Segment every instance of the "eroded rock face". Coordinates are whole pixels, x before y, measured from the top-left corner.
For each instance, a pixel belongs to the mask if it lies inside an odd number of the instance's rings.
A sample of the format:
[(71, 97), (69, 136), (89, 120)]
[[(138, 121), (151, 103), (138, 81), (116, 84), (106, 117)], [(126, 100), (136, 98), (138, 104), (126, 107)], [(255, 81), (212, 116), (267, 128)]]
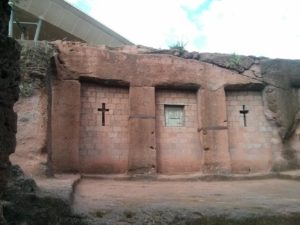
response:
[(293, 88), (299, 84), (297, 77), (300, 77), (300, 60), (283, 60), (277, 59), (275, 60), (263, 60), (261, 63), (261, 72), (263, 76), (265, 82), (269, 84), (266, 90), (266, 98), (268, 105), (269, 110), (273, 113), (273, 119), (279, 127), (282, 139), (287, 139), (290, 135), (293, 130), (293, 125), (295, 121), (295, 117), (299, 109), (298, 98), (298, 94), (297, 89)]
[(286, 163), (274, 163), (273, 170), (293, 169), (299, 168), (300, 164), (299, 149), (298, 147), (299, 141), (296, 141), (298, 134), (297, 128), (299, 119), (299, 111), (300, 107), (298, 90), (300, 73), (300, 60), (265, 59), (260, 62), (262, 76), (265, 82), (268, 84), (264, 91), (264, 98), (267, 109), (265, 112), (267, 119), (276, 125), (282, 142), (282, 149), (281, 154)]
[[(19, 82), (19, 57), (20, 47), (18, 43), (14, 40), (10, 38), (4, 36), (0, 34), (0, 199), (8, 178), (8, 174), (10, 166), (9, 155), (15, 151), (16, 143), (16, 139), (17, 123), (16, 125), (17, 116), (13, 109), (14, 103), (18, 100), (19, 90), (18, 84)], [(1, 212), (0, 214), (0, 223), (1, 221)], [(2, 224), (4, 221), (2, 218)]]
[(22, 48), (20, 61), (21, 73), (20, 89), (21, 89), (20, 97), (13, 109), (18, 113), (18, 127), (16, 152), (10, 158), (13, 164), (19, 164), (25, 173), (26, 174), (32, 176), (41, 175), (45, 174), (47, 157), (46, 148), (47, 143), (46, 139), (47, 133), (48, 103), (48, 97), (47, 78), (51, 71), (49, 71), (51, 59), (54, 53), (54, 48), (49, 43), (45, 42), (19, 41)]
[[(30, 225), (59, 224), (63, 225), (68, 224), (81, 225), (86, 224), (81, 217), (77, 216), (72, 213), (69, 201), (52, 195), (39, 190), (34, 180), (24, 175), (23, 171), (17, 166), (11, 166), (9, 159), (9, 155), (15, 152), (16, 144), (17, 120), (17, 114), (14, 112), (13, 107), (19, 96), (19, 83), (20, 79), (19, 60), (21, 47), (15, 40), (0, 35), (0, 141), (0, 195), (1, 199), (0, 220), (0, 224), (7, 224), (18, 225), (25, 224)], [(26, 148), (22, 149), (22, 145), (19, 146), (20, 154), (28, 158), (32, 157), (31, 152), (38, 148), (34, 153), (38, 155), (42, 148), (45, 148), (46, 130), (46, 121), (44, 118), (47, 111), (47, 98), (42, 96), (47, 96), (45, 89), (45, 79), (50, 60), (48, 56), (50, 53), (44, 49), (38, 48), (37, 44), (31, 43), (25, 48), (23, 48), (22, 69), (22, 84), (29, 88), (23, 89), (23, 96), (17, 108), (20, 113), (20, 118), (19, 123), (31, 123), (27, 127), (20, 125), (24, 129), (19, 135), (19, 140), (23, 141), (32, 139), (40, 141), (32, 143), (27, 141)], [(35, 57), (38, 55), (39, 60), (35, 60), (29, 57)], [(36, 104), (28, 104), (33, 102), (39, 102)], [(30, 95), (32, 100), (27, 100)], [(2, 205), (4, 206), (2, 213)]]
[(20, 67), (22, 68), (21, 72), (20, 91), (20, 97), (29, 97), (34, 95), (37, 90), (41, 89), (45, 90), (46, 84), (47, 75), (49, 72), (51, 58), (55, 52), (54, 47), (50, 43), (43, 41), (38, 42), (28, 41), (19, 41), (19, 43), (22, 47), (20, 58)]

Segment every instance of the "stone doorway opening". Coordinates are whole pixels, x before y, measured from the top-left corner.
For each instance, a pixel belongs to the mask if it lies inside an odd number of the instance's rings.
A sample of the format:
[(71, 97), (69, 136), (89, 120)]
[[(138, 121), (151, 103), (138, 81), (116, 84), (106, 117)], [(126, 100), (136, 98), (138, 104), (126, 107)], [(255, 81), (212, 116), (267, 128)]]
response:
[(128, 130), (129, 108), (129, 89), (122, 87), (103, 86), (101, 85), (89, 83), (81, 83), (81, 104), (80, 127), (80, 138), (79, 159), (81, 172), (88, 173), (125, 173), (128, 168), (128, 161), (129, 141)]

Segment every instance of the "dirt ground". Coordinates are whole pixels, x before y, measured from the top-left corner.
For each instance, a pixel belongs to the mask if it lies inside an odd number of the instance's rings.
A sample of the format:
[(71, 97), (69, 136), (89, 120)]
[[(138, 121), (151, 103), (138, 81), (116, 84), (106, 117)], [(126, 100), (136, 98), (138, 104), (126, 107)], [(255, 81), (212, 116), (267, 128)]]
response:
[[(155, 212), (168, 213), (172, 216), (186, 212), (190, 212), (201, 215), (212, 216), (243, 217), (248, 217), (272, 215), (291, 215), (300, 213), (300, 182), (292, 180), (269, 179), (263, 180), (231, 181), (215, 181), (211, 182), (199, 181), (122, 181), (110, 180), (82, 179), (77, 186), (75, 192), (73, 206), (76, 211), (89, 214), (94, 215), (104, 221), (111, 221), (106, 224), (132, 224), (127, 220), (133, 218), (140, 214), (151, 213)], [(125, 217), (125, 220), (120, 217)]]
[[(179, 175), (157, 175), (155, 180), (130, 180), (130, 175), (84, 176), (68, 174), (57, 175), (49, 180), (44, 174), (45, 160), (42, 156), (37, 164), (33, 159), (20, 164), (25, 173), (34, 178), (39, 187), (44, 191), (60, 197), (71, 203), (75, 212), (84, 216), (89, 215), (89, 225), (127, 225), (131, 224), (142, 225), (212, 225), (300, 225), (300, 170), (283, 172), (276, 174), (254, 174), (243, 180), (246, 175), (232, 175), (225, 178), (229, 181), (206, 181), (220, 178), (213, 176), (206, 177), (201, 174)], [(15, 162), (25, 157), (31, 158), (30, 154), (13, 155)], [(261, 179), (271, 177), (272, 179)]]

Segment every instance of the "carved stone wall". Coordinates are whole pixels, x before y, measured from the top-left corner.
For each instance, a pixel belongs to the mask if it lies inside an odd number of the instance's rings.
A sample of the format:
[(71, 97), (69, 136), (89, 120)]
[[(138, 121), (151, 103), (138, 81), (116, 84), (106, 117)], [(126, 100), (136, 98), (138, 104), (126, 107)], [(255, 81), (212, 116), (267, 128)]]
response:
[(81, 142), (80, 125), (80, 110), (83, 104), (82, 100), (81, 85), (87, 81), (93, 85), (124, 86), (129, 87), (128, 154), (128, 171), (136, 171), (150, 172), (157, 171), (159, 148), (159, 134), (155, 128), (156, 112), (155, 95), (159, 90), (166, 89), (179, 91), (184, 90), (192, 91), (196, 93), (198, 121), (194, 124), (199, 138), (201, 151), (200, 169), (206, 173), (227, 173), (234, 170), (230, 153), (230, 144), (229, 117), (226, 105), (225, 90), (248, 90), (253, 91), (262, 90), (264, 107), (260, 112), (272, 126), (273, 131), (281, 136), (281, 141), (276, 136), (277, 147), (272, 149), (272, 153), (267, 153), (271, 158), (268, 165), (263, 167), (265, 172), (271, 169), (278, 170), (299, 167), (296, 132), (297, 114), (299, 110), (298, 95), (296, 89), (300, 83), (299, 74), (299, 61), (279, 60), (271, 60), (263, 58), (241, 56), (237, 55), (186, 53), (179, 55), (175, 52), (133, 48), (116, 49), (103, 47), (92, 47), (82, 43), (62, 42), (55, 42), (59, 54), (55, 58), (55, 66), (50, 98), (51, 106), (51, 126), (48, 135), (50, 160), (56, 172), (80, 171), (80, 160), (79, 147)]

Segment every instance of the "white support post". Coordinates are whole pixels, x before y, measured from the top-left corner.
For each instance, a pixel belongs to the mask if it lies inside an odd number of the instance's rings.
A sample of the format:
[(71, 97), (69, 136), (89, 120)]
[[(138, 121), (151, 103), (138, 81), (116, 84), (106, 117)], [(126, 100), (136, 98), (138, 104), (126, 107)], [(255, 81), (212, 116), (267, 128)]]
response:
[(41, 29), (42, 24), (42, 20), (40, 17), (39, 20), (37, 24), (36, 30), (34, 38), (34, 41), (38, 41)]
[(9, 23), (8, 30), (8, 35), (9, 37), (13, 37), (13, 29), (14, 15), (13, 5), (11, 2), (10, 7), (11, 5), (11, 11)]

